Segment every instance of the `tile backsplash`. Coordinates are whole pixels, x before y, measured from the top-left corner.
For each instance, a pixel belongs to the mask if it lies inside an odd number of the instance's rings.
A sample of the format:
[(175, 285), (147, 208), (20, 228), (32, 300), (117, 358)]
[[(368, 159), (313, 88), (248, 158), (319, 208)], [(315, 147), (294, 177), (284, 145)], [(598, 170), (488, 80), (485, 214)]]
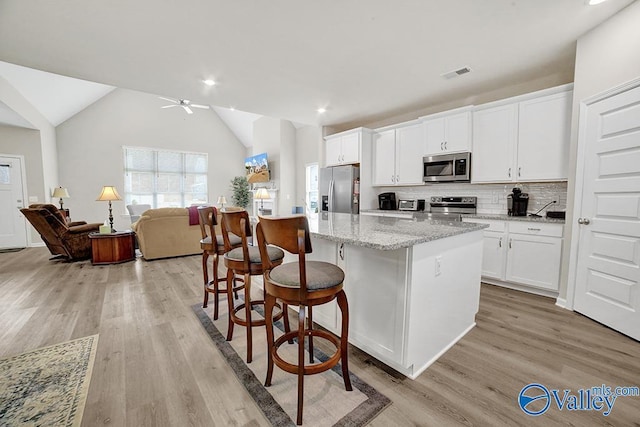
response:
[(398, 199), (425, 199), (428, 205), (430, 196), (476, 196), (478, 200), (477, 213), (496, 214), (507, 214), (507, 196), (516, 185), (522, 188), (522, 193), (529, 193), (529, 201), (528, 210), (533, 213), (555, 199), (557, 203), (549, 206), (542, 214), (547, 210), (566, 210), (567, 196), (567, 182), (547, 182), (543, 183), (473, 184), (467, 183), (451, 183), (427, 184), (423, 186), (407, 187), (376, 187), (376, 194), (384, 192), (395, 192)]

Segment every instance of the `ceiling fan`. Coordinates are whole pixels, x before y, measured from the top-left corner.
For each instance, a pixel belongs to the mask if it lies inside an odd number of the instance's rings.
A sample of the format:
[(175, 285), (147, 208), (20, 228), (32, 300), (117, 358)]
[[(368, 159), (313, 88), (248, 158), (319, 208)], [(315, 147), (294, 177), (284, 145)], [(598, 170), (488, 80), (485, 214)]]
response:
[(192, 104), (191, 101), (184, 99), (178, 99), (178, 100), (162, 97), (158, 98), (171, 102), (172, 104), (161, 107), (162, 108), (169, 108), (178, 106), (183, 108), (188, 114), (193, 114), (192, 108), (208, 109), (211, 108), (207, 105)]

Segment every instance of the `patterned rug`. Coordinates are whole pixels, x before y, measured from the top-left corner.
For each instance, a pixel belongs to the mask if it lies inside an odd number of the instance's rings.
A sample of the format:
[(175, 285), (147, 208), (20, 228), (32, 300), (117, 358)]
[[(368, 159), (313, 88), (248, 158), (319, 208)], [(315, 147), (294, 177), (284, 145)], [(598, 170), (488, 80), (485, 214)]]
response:
[(31, 426), (80, 426), (97, 347), (98, 335), (95, 335), (43, 348), (0, 360), (0, 426), (26, 425)]
[[(275, 365), (271, 387), (263, 387), (266, 370), (266, 334), (263, 328), (254, 328), (253, 339), (253, 361), (246, 365), (246, 337), (245, 328), (236, 325), (233, 340), (228, 343), (225, 339), (227, 328), (227, 315), (226, 304), (224, 300), (220, 304), (220, 313), (218, 321), (212, 322), (212, 304), (205, 310), (198, 304), (191, 306), (203, 326), (237, 377), (245, 387), (271, 424), (275, 426), (295, 426), (297, 403), (297, 376), (283, 371)], [(345, 391), (339, 364), (331, 370), (315, 375), (305, 376), (305, 396), (303, 412), (303, 424), (311, 426), (365, 426), (392, 402), (387, 397), (352, 373), (350, 375), (353, 391), (349, 392)], [(289, 346), (285, 344), (280, 349), (286, 360), (293, 361), (297, 360), (297, 344)], [(328, 360), (326, 355), (314, 347), (314, 356), (321, 361)], [(276, 338), (283, 332), (283, 325), (279, 320), (275, 325)], [(257, 308), (258, 314), (262, 314), (261, 306)]]

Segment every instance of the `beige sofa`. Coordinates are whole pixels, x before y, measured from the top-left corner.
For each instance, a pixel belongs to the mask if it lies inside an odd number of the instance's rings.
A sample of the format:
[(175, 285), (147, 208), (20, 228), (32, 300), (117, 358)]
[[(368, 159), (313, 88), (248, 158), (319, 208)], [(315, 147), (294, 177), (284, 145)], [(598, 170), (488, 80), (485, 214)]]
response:
[(145, 260), (199, 254), (203, 253), (199, 242), (202, 238), (199, 224), (189, 225), (189, 213), (187, 208), (160, 208), (146, 210), (138, 220), (131, 226), (137, 237), (139, 248)]

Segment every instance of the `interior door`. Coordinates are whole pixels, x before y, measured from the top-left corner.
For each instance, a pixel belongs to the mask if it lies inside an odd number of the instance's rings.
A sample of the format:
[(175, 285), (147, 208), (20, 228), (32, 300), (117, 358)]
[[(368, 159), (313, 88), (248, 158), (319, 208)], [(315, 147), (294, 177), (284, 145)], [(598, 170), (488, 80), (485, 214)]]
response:
[(17, 157), (0, 157), (0, 248), (15, 248), (27, 246), (27, 234), (26, 221), (19, 209), (23, 207), (23, 193), (22, 168), (21, 159)]
[(584, 139), (580, 144), (585, 144), (583, 193), (578, 222), (580, 227), (575, 289), (575, 310), (640, 341), (640, 127), (640, 86), (587, 106)]

